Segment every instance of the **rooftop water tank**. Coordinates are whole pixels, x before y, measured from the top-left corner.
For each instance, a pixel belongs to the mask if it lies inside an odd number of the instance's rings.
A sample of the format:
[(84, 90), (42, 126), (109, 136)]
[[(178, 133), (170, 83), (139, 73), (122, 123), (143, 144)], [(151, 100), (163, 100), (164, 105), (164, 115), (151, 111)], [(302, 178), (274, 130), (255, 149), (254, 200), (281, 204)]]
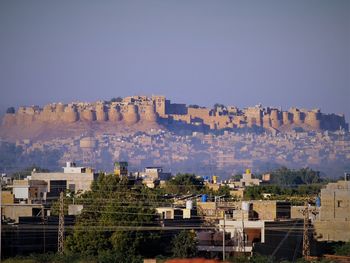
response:
[(192, 210), (193, 208), (193, 201), (191, 200), (187, 200), (186, 203), (186, 209), (188, 209)]
[(321, 205), (321, 201), (320, 197), (317, 197), (316, 200), (316, 207), (320, 207)]
[(245, 211), (249, 211), (250, 209), (250, 203), (245, 201), (243, 201), (242, 204), (242, 210)]

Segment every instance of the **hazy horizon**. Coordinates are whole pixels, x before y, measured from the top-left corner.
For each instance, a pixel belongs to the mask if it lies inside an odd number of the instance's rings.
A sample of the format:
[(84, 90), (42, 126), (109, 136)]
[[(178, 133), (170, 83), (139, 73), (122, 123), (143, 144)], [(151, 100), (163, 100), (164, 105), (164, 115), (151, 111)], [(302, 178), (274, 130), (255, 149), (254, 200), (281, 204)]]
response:
[(348, 104), (350, 96), (350, 1), (328, 1), (322, 0), (312, 1), (179, 1), (175, 2), (155, 1), (73, 1), (10, 1), (0, 0), (0, 84), (1, 90), (0, 109), (3, 113), (7, 107), (23, 105), (42, 105), (53, 102), (59, 102), (107, 100), (117, 96), (146, 95), (156, 94), (163, 95), (175, 102), (211, 106), (215, 103), (237, 106), (241, 108), (261, 103), (265, 106), (275, 106), (287, 109), (293, 106), (310, 109), (319, 108), (326, 113), (343, 113), (349, 121), (350, 111)]

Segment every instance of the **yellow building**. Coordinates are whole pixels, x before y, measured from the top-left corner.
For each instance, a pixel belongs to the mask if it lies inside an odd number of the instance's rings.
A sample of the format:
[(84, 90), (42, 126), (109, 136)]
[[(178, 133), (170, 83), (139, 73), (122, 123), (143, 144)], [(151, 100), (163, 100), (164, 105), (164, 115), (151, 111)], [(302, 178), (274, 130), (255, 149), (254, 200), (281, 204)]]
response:
[(115, 162), (114, 165), (114, 174), (117, 176), (128, 176), (128, 162)]

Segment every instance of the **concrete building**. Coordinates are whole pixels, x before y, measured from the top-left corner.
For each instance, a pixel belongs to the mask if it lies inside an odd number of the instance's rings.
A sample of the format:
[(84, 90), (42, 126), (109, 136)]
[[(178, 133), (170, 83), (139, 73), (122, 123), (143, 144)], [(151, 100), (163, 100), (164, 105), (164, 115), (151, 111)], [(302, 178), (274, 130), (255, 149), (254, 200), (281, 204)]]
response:
[(13, 180), (13, 178), (8, 176), (5, 174), (1, 174), (0, 181), (0, 185), (3, 186), (11, 185)]
[(20, 217), (29, 216), (37, 216), (41, 215), (42, 211), (43, 211), (44, 207), (42, 204), (2, 204), (1, 208), (2, 219), (8, 222), (18, 223)]
[(14, 196), (11, 191), (1, 191), (1, 196), (2, 204), (13, 204), (14, 202)]
[[(244, 221), (228, 219), (229, 220), (225, 220), (225, 232), (230, 234), (231, 239), (233, 242), (232, 247), (232, 251), (239, 252), (252, 252), (253, 248), (253, 242), (260, 242), (265, 243), (265, 221), (261, 220), (254, 221), (244, 220)], [(223, 229), (224, 220), (220, 220), (218, 225), (221, 230)]]
[(23, 180), (15, 180), (14, 179), (12, 188), (13, 190), (14, 198), (19, 201), (25, 201), (29, 203), (41, 202), (45, 200), (46, 200), (46, 194), (48, 191), (48, 184), (46, 181), (42, 180), (31, 180), (30, 177)]
[(151, 188), (153, 188), (157, 185), (159, 185), (161, 181), (164, 181), (170, 179), (171, 175), (171, 173), (167, 173), (163, 172), (163, 168), (161, 167), (146, 167), (144, 171), (144, 172), (139, 173), (139, 177), (141, 177), (143, 181), (144, 184)]
[(81, 167), (77, 167), (73, 162), (67, 162), (66, 167), (63, 167), (64, 171), (63, 172), (41, 173), (33, 171), (31, 175), (31, 180), (42, 180), (47, 182), (48, 191), (49, 193), (58, 195), (60, 191), (68, 189), (76, 193), (78, 193), (90, 190), (91, 183), (98, 178), (98, 173), (95, 173), (91, 168)]
[(242, 179), (240, 179), (239, 183), (239, 187), (243, 187), (257, 185), (261, 185), (259, 184), (263, 181), (261, 180), (253, 177), (253, 174), (252, 174), (250, 169), (246, 169), (246, 172), (242, 175)]
[(198, 240), (198, 244), (197, 248), (201, 252), (222, 254), (223, 248), (223, 231), (225, 231), (225, 253), (228, 255), (240, 255), (244, 254), (249, 255), (256, 253), (263, 255), (272, 256), (276, 259), (286, 259), (291, 260), (295, 257), (300, 257), (301, 255), (300, 228), (301, 220), (284, 220), (280, 221), (268, 220), (256, 220), (252, 221), (248, 220), (234, 220), (231, 218), (228, 218), (220, 220), (218, 225), (219, 231), (210, 232), (206, 231), (198, 232), (197, 236)]
[(318, 219), (314, 222), (315, 232), (316, 237), (318, 241), (339, 241), (348, 242), (350, 239), (350, 181), (339, 181), (336, 183), (330, 183), (323, 189), (321, 189), (321, 204), (320, 211)]

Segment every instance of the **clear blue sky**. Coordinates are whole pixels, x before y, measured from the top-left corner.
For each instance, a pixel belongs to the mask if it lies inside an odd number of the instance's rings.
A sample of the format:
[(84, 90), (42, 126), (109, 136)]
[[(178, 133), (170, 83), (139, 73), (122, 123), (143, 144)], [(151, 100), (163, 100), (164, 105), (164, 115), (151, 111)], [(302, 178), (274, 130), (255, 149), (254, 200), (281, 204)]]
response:
[(73, 100), (94, 101), (118, 96), (162, 94), (174, 101), (208, 106), (217, 102), (243, 107), (260, 103), (264, 105), (281, 106), (285, 109), (294, 105), (310, 108), (319, 107), (325, 112), (345, 113), (349, 121), (350, 113), (350, 1), (331, 0), (327, 1), (321, 0), (266, 1), (262, 0), (222, 1), (161, 0), (157, 1), (115, 1), (101, 0), (34, 1), (0, 0), (0, 108), (3, 112), (8, 106), (28, 105), (62, 101), (69, 102)]

